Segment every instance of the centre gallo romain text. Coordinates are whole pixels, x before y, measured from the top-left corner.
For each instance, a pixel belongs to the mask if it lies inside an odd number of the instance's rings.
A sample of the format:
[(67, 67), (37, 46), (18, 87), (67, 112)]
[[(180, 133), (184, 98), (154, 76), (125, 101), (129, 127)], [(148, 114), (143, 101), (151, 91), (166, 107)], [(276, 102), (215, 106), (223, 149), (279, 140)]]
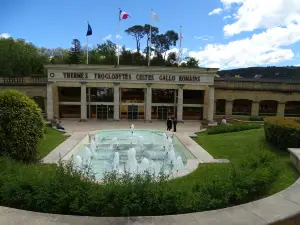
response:
[(157, 80), (161, 81), (178, 82), (176, 81), (183, 82), (200, 82), (200, 76), (192, 76), (188, 75), (182, 76), (169, 75), (147, 74), (138, 74), (134, 75), (126, 73), (93, 73), (93, 76), (91, 73), (65, 72), (63, 73), (64, 79), (80, 79), (78, 80), (86, 79), (107, 80), (122, 80), (127, 81), (125, 80), (131, 81), (129, 80), (146, 81), (153, 81)]

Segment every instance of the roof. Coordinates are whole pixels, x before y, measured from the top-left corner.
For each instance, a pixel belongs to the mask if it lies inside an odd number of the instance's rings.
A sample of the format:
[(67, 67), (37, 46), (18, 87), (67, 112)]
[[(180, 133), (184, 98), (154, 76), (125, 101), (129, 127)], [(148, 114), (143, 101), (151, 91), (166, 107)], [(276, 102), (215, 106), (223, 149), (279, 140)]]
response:
[(176, 67), (160, 66), (149, 66), (151, 67), (143, 66), (131, 66), (121, 65), (118, 67), (113, 66), (115, 65), (90, 65), (80, 64), (76, 65), (60, 64), (52, 64), (48, 65), (43, 66), (49, 70), (102, 70), (110, 71), (111, 70), (116, 71), (120, 70), (121, 71), (127, 71), (148, 72), (168, 72), (173, 73), (171, 72), (180, 73), (195, 73), (195, 75), (200, 73), (211, 74), (216, 74), (219, 69), (220, 68), (206, 68), (202, 67), (198, 68)]

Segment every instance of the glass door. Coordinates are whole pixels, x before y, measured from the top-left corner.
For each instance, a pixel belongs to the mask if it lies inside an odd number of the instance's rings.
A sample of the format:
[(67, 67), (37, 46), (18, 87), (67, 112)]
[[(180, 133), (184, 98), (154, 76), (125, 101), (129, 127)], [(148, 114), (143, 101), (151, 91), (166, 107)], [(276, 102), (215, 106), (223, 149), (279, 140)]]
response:
[(97, 105), (97, 119), (103, 120), (107, 120), (108, 116), (108, 106), (106, 105)]
[(114, 106), (112, 105), (108, 105), (108, 119), (114, 119)]
[(157, 106), (157, 119), (160, 120), (167, 120), (169, 116), (170, 117), (173, 117), (174, 115), (174, 107), (172, 106)]
[(128, 114), (127, 118), (131, 120), (137, 120), (138, 118), (138, 110), (139, 112), (138, 107), (138, 105), (128, 105)]

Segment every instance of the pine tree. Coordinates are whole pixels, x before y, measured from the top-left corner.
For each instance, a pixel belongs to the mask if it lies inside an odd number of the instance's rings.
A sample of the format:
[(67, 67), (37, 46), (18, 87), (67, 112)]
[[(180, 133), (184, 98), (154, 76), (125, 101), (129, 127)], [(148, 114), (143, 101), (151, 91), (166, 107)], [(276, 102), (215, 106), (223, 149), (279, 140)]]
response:
[(80, 64), (82, 61), (82, 55), (83, 55), (82, 53), (80, 41), (77, 39), (73, 39), (72, 45), (73, 45), (69, 52), (69, 64)]

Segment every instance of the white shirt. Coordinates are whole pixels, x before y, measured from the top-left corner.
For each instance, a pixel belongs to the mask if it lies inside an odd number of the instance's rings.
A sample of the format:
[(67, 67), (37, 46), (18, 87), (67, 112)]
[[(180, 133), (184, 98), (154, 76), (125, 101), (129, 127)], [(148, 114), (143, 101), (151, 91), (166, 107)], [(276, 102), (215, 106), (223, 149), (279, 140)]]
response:
[(221, 123), (224, 124), (228, 123), (227, 122), (226, 119), (222, 119)]

